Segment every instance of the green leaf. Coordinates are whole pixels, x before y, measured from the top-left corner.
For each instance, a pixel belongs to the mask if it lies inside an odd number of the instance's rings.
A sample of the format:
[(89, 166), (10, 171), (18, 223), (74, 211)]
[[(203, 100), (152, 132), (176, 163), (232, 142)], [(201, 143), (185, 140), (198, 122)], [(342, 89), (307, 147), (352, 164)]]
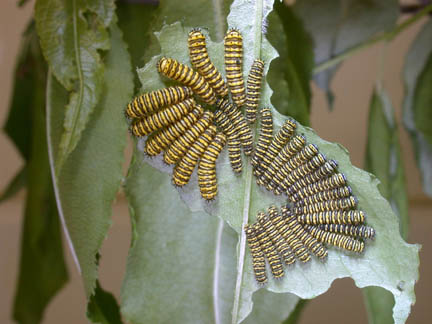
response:
[(432, 75), (432, 42), (430, 41), (432, 36), (432, 21), (429, 20), (418, 35), (410, 49), (407, 55), (404, 68), (405, 94), (403, 110), (403, 118), (405, 126), (411, 136), (419, 169), (420, 169), (424, 192), (428, 195), (432, 197), (432, 134), (430, 128), (432, 120), (431, 108), (432, 98), (430, 91), (430, 87)]
[[(136, 3), (129, 3), (125, 1), (122, 1), (117, 3), (118, 24), (124, 35), (124, 39), (128, 46), (129, 52), (131, 56), (132, 64), (134, 70), (143, 65), (143, 56), (149, 45), (150, 37), (151, 36), (149, 31), (157, 8), (156, 4)], [(137, 75), (134, 73), (135, 78), (134, 79), (136, 91), (140, 86)]]
[(297, 304), (294, 310), (290, 315), (282, 324), (294, 324), (298, 322), (301, 315), (304, 309), (308, 302), (308, 300), (302, 299), (297, 303)]
[(0, 195), (0, 203), (7, 200), (11, 198), (23, 188), (26, 186), (27, 182), (27, 168), (24, 166), (15, 176), (11, 181), (6, 188)]
[[(376, 33), (384, 31), (394, 26), (399, 15), (399, 1), (395, 0), (371, 0), (367, 1), (361, 0), (333, 1), (307, 0), (297, 1), (293, 7), (294, 11), (301, 17), (308, 31), (312, 34), (315, 44), (315, 63), (319, 64), (324, 62), (369, 38)], [(315, 75), (315, 80), (320, 87), (326, 92), (330, 109), (332, 106), (333, 98), (333, 94), (330, 88), (330, 83), (337, 67), (326, 70)]]
[(13, 318), (21, 324), (31, 324), (41, 322), (45, 308), (52, 298), (63, 286), (68, 278), (64, 260), (59, 218), (56, 207), (49, 166), (46, 135), (45, 131), (46, 127), (44, 116), (45, 100), (46, 67), (43, 61), (37, 59), (38, 56), (30, 56), (34, 61), (33, 68), (28, 76), (32, 83), (31, 102), (26, 103), (31, 114), (29, 118), (31, 122), (31, 133), (28, 140), (30, 149), (27, 163), (25, 168), (27, 181), (27, 192), (22, 233), (21, 254), (18, 279), (13, 311)]
[[(141, 154), (137, 153), (134, 157), (126, 183), (126, 188), (132, 221), (134, 237), (129, 254), (126, 274), (122, 290), (122, 313), (126, 320), (133, 324), (142, 323), (193, 323), (202, 322), (227, 323), (231, 322), (231, 312), (235, 279), (237, 234), (222, 221), (203, 212), (192, 212), (180, 198), (167, 175), (154, 169), (142, 160)], [(278, 323), (289, 314), (297, 298), (289, 294), (271, 294), (263, 289), (254, 299), (256, 311), (247, 319), (247, 323), (263, 323), (263, 319), (270, 323)]]
[(27, 140), (31, 137), (32, 130), (31, 109), (34, 98), (36, 92), (34, 86), (37, 79), (37, 74), (34, 70), (40, 68), (40, 63), (42, 59), (35, 29), (34, 23), (30, 22), (24, 35), (19, 56), (16, 65), (14, 73), (14, 81), (9, 112), (4, 128), (5, 132), (16, 147), (25, 160), (29, 159), (31, 148), (31, 141)]
[[(325, 264), (315, 260), (306, 266), (298, 264), (291, 268), (283, 280), (270, 282), (266, 289), (275, 292), (289, 292), (306, 299), (312, 298), (324, 293), (335, 279), (345, 277), (352, 277), (358, 287), (379, 286), (391, 292), (395, 298), (393, 317), (396, 323), (403, 323), (409, 314), (411, 305), (415, 300), (414, 285), (418, 277), (418, 246), (406, 244), (400, 237), (397, 218), (389, 204), (379, 193), (377, 186), (378, 182), (375, 177), (355, 167), (350, 163), (347, 151), (339, 145), (328, 142), (320, 138), (311, 129), (298, 125), (298, 132), (304, 134), (309, 142), (317, 144), (321, 151), (330, 159), (336, 159), (339, 163), (341, 172), (345, 173), (353, 190), (359, 201), (359, 208), (368, 213), (368, 223), (377, 230), (377, 238), (368, 247), (362, 256), (351, 256), (336, 250), (329, 251), (329, 258)], [(237, 251), (236, 287), (234, 294), (232, 323), (238, 323), (245, 319), (252, 310), (252, 294), (259, 289), (253, 277), (251, 256), (246, 248), (246, 240), (242, 228), (246, 223), (255, 221), (257, 211), (265, 209), (271, 204), (279, 204), (286, 203), (284, 197), (276, 197), (255, 185), (250, 165), (246, 163), (242, 175), (235, 177), (230, 167), (226, 149), (219, 158), (217, 167), (219, 190), (218, 199), (209, 204), (200, 199), (195, 175), (188, 185), (179, 190), (180, 196), (194, 214), (205, 212), (224, 220), (240, 235)], [(249, 66), (254, 58), (259, 56), (266, 62), (270, 62), (278, 55), (265, 38), (261, 36), (261, 23), (273, 6), (272, 2), (258, 3), (256, 10), (253, 3), (244, 1), (234, 1), (228, 18), (229, 26), (236, 26), (243, 34), (245, 68)], [(156, 34), (160, 43), (162, 55), (175, 58), (182, 62), (188, 62), (187, 35), (190, 27), (183, 27), (178, 23), (163, 28), (161, 32)], [(159, 57), (154, 57), (138, 72), (145, 91), (162, 88), (164, 83), (154, 67)], [(136, 151), (135, 158), (142, 166), (138, 172), (133, 174), (133, 178), (142, 178), (152, 184), (157, 182), (146, 174), (146, 163), (168, 174), (172, 170), (163, 164), (160, 157), (151, 160)], [(208, 41), (209, 55), (219, 70), (223, 72), (223, 44)], [(148, 237), (153, 220), (149, 219), (142, 227), (137, 227), (137, 238)], [(267, 83), (263, 85), (261, 100), (263, 105), (269, 104), (272, 92)], [(180, 213), (164, 210), (161, 214), (168, 214), (182, 224), (187, 221)], [(275, 127), (279, 128), (286, 118), (273, 109)], [(144, 266), (145, 261), (140, 259), (144, 253), (135, 252), (130, 259)], [(155, 190), (165, 202), (167, 188)], [(136, 274), (140, 266), (128, 265), (128, 273)], [(147, 204), (135, 199), (134, 208), (145, 208)], [(149, 210), (138, 213), (142, 215), (153, 215), (156, 211)], [(143, 149), (144, 140), (140, 140), (137, 147), (139, 151)], [(129, 277), (130, 285), (140, 282)], [(297, 301), (285, 306), (293, 308)], [(256, 15), (255, 19), (243, 19), (250, 16)], [(140, 291), (146, 290), (141, 286)], [(135, 314), (134, 319), (140, 317)], [(124, 289), (123, 296), (127, 295)]]
[(90, 298), (87, 308), (87, 316), (90, 321), (95, 324), (122, 324), (121, 317), (118, 304), (114, 296), (110, 293), (102, 289), (99, 282), (100, 281), (96, 281), (96, 287), (94, 293)]
[(56, 107), (57, 110), (65, 110), (64, 131), (58, 136), (61, 136), (56, 165), (56, 172), (59, 173), (65, 161), (77, 145), (103, 90), (104, 66), (99, 51), (109, 49), (109, 38), (107, 29), (112, 19), (114, 8), (114, 0), (93, 1), (85, 1), (37, 0), (35, 10), (36, 24), (41, 45), (44, 55), (54, 76), (69, 92), (70, 96), (67, 105), (62, 107)]
[[(394, 110), (390, 100), (381, 86), (377, 86), (371, 99), (369, 115), (368, 137), (365, 166), (366, 170), (376, 175), (381, 182), (378, 187), (381, 193), (390, 203), (394, 211), (399, 218), (399, 227), (402, 238), (406, 239), (408, 234), (409, 227), (408, 204), (403, 163), (398, 135), (398, 130), (394, 116)], [(362, 290), (369, 315), (369, 323), (393, 323), (392, 313), (392, 309), (394, 305), (394, 297), (387, 291), (378, 287), (368, 287)]]
[(276, 1), (274, 5), (274, 11), (269, 15), (268, 22), (267, 37), (271, 43), (279, 53), (279, 57), (272, 61), (267, 78), (270, 86), (274, 91), (271, 99), (272, 103), (282, 115), (290, 115), (303, 124), (309, 125), (310, 89), (309, 84), (314, 64), (313, 55), (313, 46), (312, 39), (305, 30), (301, 20), (296, 16), (291, 8), (283, 3)]
[(394, 115), (394, 109), (390, 100), (385, 91), (378, 85), (371, 99), (369, 115), (368, 138), (366, 152), (365, 169), (375, 175), (381, 182), (378, 187), (382, 196), (388, 200), (395, 213), (399, 218), (401, 238), (407, 239), (409, 227), (408, 203), (403, 162), (398, 134), (398, 130)]
[[(87, 296), (91, 296), (94, 289), (97, 275), (96, 255), (100, 248), (111, 223), (111, 206), (122, 180), (122, 165), (124, 158), (123, 153), (126, 143), (126, 135), (127, 126), (124, 120), (123, 109), (132, 96), (133, 88), (133, 79), (130, 58), (118, 27), (113, 23), (110, 28), (111, 40), (111, 48), (106, 58), (106, 68), (102, 99), (95, 109), (77, 147), (65, 163), (59, 177), (55, 179), (55, 184), (57, 203), (62, 217), (66, 226), (65, 230), (70, 240), (71, 248), (81, 271)], [(48, 89), (47, 118), (49, 126), (50, 164), (57, 169), (58, 165), (54, 158), (62, 129), (62, 123), (64, 116), (64, 111), (57, 108), (62, 106), (67, 100), (67, 93), (57, 81), (51, 76), (49, 80)]]

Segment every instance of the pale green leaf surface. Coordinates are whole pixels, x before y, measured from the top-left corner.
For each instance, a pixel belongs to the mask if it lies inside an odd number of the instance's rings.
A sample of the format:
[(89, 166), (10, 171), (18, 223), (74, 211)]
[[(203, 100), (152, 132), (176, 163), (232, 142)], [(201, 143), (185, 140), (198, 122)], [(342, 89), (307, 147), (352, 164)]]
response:
[(271, 100), (272, 103), (281, 114), (291, 116), (300, 122), (305, 125), (309, 125), (310, 96), (310, 82), (312, 71), (314, 65), (313, 52), (313, 43), (311, 38), (305, 30), (302, 21), (296, 16), (291, 8), (280, 2), (276, 1), (274, 5), (274, 11), (269, 14), (268, 21), (268, 25), (266, 35), (268, 39), (278, 52), (279, 57), (273, 60), (266, 78), (270, 86), (274, 90)]
[[(394, 110), (390, 99), (379, 84), (373, 93), (370, 105), (368, 129), (368, 137), (365, 166), (366, 170), (376, 175), (381, 182), (378, 186), (381, 193), (390, 203), (395, 213), (399, 218), (400, 231), (402, 238), (406, 239), (409, 229), (408, 204), (403, 163), (398, 135), (398, 129), (394, 117)], [(363, 289), (365, 301), (369, 316), (369, 323), (393, 323), (392, 313), (392, 309), (394, 305), (394, 297), (387, 291), (378, 287), (368, 287)]]
[[(334, 0), (330, 1), (312, 0), (297, 1), (293, 7), (294, 11), (302, 18), (306, 28), (314, 38), (315, 44), (315, 60), (316, 64), (322, 63), (369, 38), (376, 33), (381, 32), (391, 27), (395, 24), (399, 14), (399, 2), (396, 0), (373, 0), (369, 1), (359, 0), (352, 0), (342, 1)], [(337, 68), (332, 68), (315, 75), (315, 80), (320, 87), (327, 93), (330, 108), (333, 100), (333, 95), (330, 89), (330, 84), (331, 80)]]
[(404, 114), (403, 118), (406, 129), (410, 132), (411, 137), (416, 154), (417, 162), (421, 173), (421, 177), (424, 191), (427, 195), (432, 196), (432, 139), (430, 127), (432, 122), (431, 107), (432, 98), (430, 88), (432, 72), (432, 20), (429, 19), (413, 43), (405, 59), (404, 74), (405, 85)]
[(60, 171), (66, 159), (75, 148), (99, 99), (103, 89), (103, 82), (104, 66), (99, 51), (109, 49), (109, 38), (107, 30), (114, 11), (114, 0), (94, 1), (82, 1), (38, 0), (36, 4), (35, 13), (37, 30), (43, 52), (52, 72), (60, 83), (71, 93), (67, 106), (55, 109), (65, 109), (64, 130), (61, 135), (60, 148), (58, 152), (56, 173)]
[[(112, 48), (107, 55), (105, 77), (102, 100), (97, 106), (76, 149), (65, 163), (60, 177), (56, 178), (55, 185), (57, 202), (61, 215), (66, 226), (66, 232), (70, 238), (72, 250), (78, 262), (83, 279), (86, 293), (88, 297), (92, 294), (97, 276), (96, 255), (100, 248), (111, 223), (111, 206), (122, 180), (122, 173), (123, 153), (126, 143), (126, 132), (127, 126), (124, 120), (123, 109), (132, 96), (133, 86), (130, 58), (118, 27), (112, 23), (110, 28)], [(54, 158), (62, 129), (61, 125), (63, 110), (58, 109), (67, 99), (66, 93), (55, 79), (51, 77), (48, 89), (48, 95), (47, 116), (49, 124), (50, 163), (57, 167), (57, 162)]]
[[(238, 234), (222, 221), (203, 212), (192, 212), (180, 198), (167, 174), (157, 171), (145, 162), (139, 152), (134, 155), (134, 160), (130, 169), (126, 185), (135, 237), (129, 255), (126, 275), (122, 291), (122, 315), (132, 323), (230, 323), (234, 293), (236, 260), (235, 253)], [(255, 311), (247, 318), (246, 323), (262, 323), (264, 318), (268, 323), (278, 323), (288, 315), (297, 298), (290, 294), (272, 294), (262, 289), (254, 298), (258, 305)]]
[[(324, 293), (336, 278), (352, 277), (358, 287), (379, 286), (391, 291), (396, 300), (393, 315), (396, 323), (403, 323), (409, 314), (411, 305), (415, 299), (413, 287), (418, 277), (418, 246), (406, 244), (400, 237), (397, 218), (387, 201), (379, 194), (377, 187), (378, 182), (375, 177), (351, 165), (347, 151), (339, 145), (330, 143), (320, 138), (310, 129), (299, 125), (298, 132), (304, 133), (309, 142), (315, 143), (327, 157), (338, 160), (341, 171), (347, 175), (349, 182), (360, 202), (360, 208), (368, 213), (368, 223), (376, 229), (378, 238), (368, 246), (365, 254), (358, 256), (347, 255), (335, 250), (330, 250), (328, 261), (324, 264), (315, 260), (306, 265), (296, 264), (281, 281), (271, 281), (266, 289), (276, 292), (289, 292), (303, 298), (312, 298)], [(256, 186), (252, 178), (250, 166), (246, 166), (241, 176), (237, 177), (232, 173), (225, 149), (219, 159), (217, 169), (218, 174), (219, 194), (216, 200), (209, 204), (200, 199), (195, 176), (193, 176), (189, 184), (179, 190), (181, 198), (193, 212), (205, 211), (226, 221), (240, 236), (237, 252), (238, 258), (233, 313), (233, 323), (241, 322), (252, 311), (252, 295), (258, 288), (254, 280), (249, 252), (246, 248), (245, 237), (241, 230), (245, 223), (254, 221), (256, 212), (266, 208), (271, 204), (281, 204), (285, 202), (284, 197), (276, 197)], [(264, 37), (260, 50), (254, 45), (260, 38), (252, 27), (251, 19), (240, 19), (255, 11), (249, 2), (233, 2), (228, 20), (230, 26), (236, 24), (244, 36), (245, 64), (247, 68), (260, 51), (265, 62), (270, 62), (277, 55)], [(160, 42), (162, 55), (175, 58), (183, 62), (187, 62), (187, 29), (175, 24), (164, 28), (157, 36)], [(158, 76), (155, 65), (159, 57), (155, 57), (138, 72), (145, 91), (155, 90), (164, 86), (162, 79)], [(222, 44), (209, 42), (209, 52), (216, 66), (221, 70), (223, 48)], [(146, 162), (169, 174), (170, 168), (163, 165), (159, 157)], [(271, 93), (270, 88), (265, 84), (262, 95), (262, 103), (268, 106)], [(278, 129), (285, 118), (273, 109), (275, 124)], [(138, 149), (143, 150), (144, 139), (138, 143)], [(264, 6), (267, 13), (272, 6)]]

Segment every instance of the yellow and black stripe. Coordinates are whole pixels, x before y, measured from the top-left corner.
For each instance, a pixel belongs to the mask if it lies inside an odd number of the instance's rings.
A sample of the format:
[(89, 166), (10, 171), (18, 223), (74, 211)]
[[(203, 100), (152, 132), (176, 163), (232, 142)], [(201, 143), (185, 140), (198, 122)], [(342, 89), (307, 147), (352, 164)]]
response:
[(328, 211), (316, 213), (308, 214), (303, 214), (298, 216), (298, 221), (304, 224), (312, 225), (331, 224), (348, 224), (357, 225), (365, 222), (365, 212), (357, 210), (353, 210), (345, 211), (338, 210), (336, 211)]
[[(314, 204), (320, 202), (348, 197), (352, 195), (352, 191), (351, 187), (347, 186), (342, 186), (344, 187), (340, 187), (332, 189), (319, 192), (311, 196), (305, 197), (305, 199), (301, 199), (297, 201), (292, 200), (296, 207), (301, 206), (303, 206), (309, 204)], [(291, 197), (294, 198), (294, 196)]]
[(217, 133), (210, 144), (207, 147), (200, 160), (198, 167), (198, 183), (200, 190), (201, 196), (208, 201), (212, 200), (216, 197), (218, 190), (217, 184), (216, 169), (216, 161), (219, 155), (226, 143), (226, 136), (222, 133)]
[(242, 170), (241, 147), (240, 148), (241, 143), (237, 132), (235, 131), (234, 126), (230, 121), (226, 114), (220, 110), (215, 111), (215, 121), (216, 123), (227, 137), (228, 147), (228, 154), (230, 162), (232, 169), (235, 173), (240, 173)]
[(259, 103), (261, 86), (263, 76), (264, 72), (264, 63), (262, 60), (256, 59), (253, 63), (249, 72), (248, 76), (247, 85), (247, 89), (245, 105), (246, 118), (249, 123), (254, 123), (256, 119), (256, 116)]
[(228, 94), (228, 89), (226, 84), (220, 72), (219, 72), (211, 61), (208, 54), (206, 44), (206, 38), (203, 34), (200, 29), (194, 29), (190, 31), (188, 38), (188, 46), (189, 50), (190, 58), (192, 65), (205, 79), (219, 96), (224, 97)]
[(216, 126), (210, 125), (204, 132), (195, 142), (190, 148), (179, 162), (175, 167), (173, 171), (173, 184), (177, 186), (183, 186), (188, 183), (193, 172), (199, 159), (203, 154), (208, 146), (211, 142), (216, 134)]
[(363, 252), (364, 248), (364, 242), (355, 239), (341, 234), (326, 232), (318, 227), (308, 225), (304, 227), (309, 231), (309, 233), (313, 236), (319, 241), (324, 243), (333, 245), (342, 249), (359, 253)]
[(288, 187), (288, 182), (284, 180), (289, 177), (291, 179), (296, 179), (293, 181), (297, 181), (307, 175), (311, 173), (321, 166), (326, 162), (326, 158), (323, 154), (319, 153), (309, 161), (299, 166), (293, 170), (287, 164), (283, 166), (276, 176), (279, 181), (280, 185), (276, 188), (275, 187), (274, 193), (278, 195), (282, 193), (287, 191)]
[(309, 261), (311, 257), (306, 246), (304, 244), (300, 239), (296, 233), (302, 225), (298, 222), (295, 216), (289, 211), (288, 206), (284, 205), (285, 206), (281, 206), (281, 213), (285, 223), (279, 230), (279, 231), (289, 245), (291, 249), (299, 260), (305, 263)]
[(277, 180), (276, 176), (279, 171), (304, 145), (305, 141), (305, 137), (301, 136), (296, 136), (289, 141), (282, 149), (273, 160), (264, 172), (258, 177), (257, 182), (258, 185), (267, 185), (267, 190), (272, 190), (273, 186), (271, 185), (276, 182), (270, 180)]
[(195, 100), (191, 98), (176, 104), (171, 105), (171, 106), (149, 116), (136, 120), (131, 124), (130, 129), (133, 135), (138, 137), (145, 136), (157, 130), (174, 123), (182, 118), (193, 109), (196, 105)]
[(361, 225), (355, 226), (357, 225), (335, 224), (324, 224), (319, 226), (320, 229), (327, 232), (337, 233), (350, 236), (363, 238), (366, 239), (374, 239), (375, 235), (375, 231), (374, 228), (365, 225)]
[(216, 102), (216, 97), (214, 92), (212, 88), (208, 83), (199, 73), (195, 71), (191, 68), (181, 63), (176, 60), (171, 58), (167, 58), (163, 57), (159, 61), (157, 65), (158, 72), (176, 81), (180, 82), (189, 87), (206, 103), (211, 105)]
[(126, 117), (131, 118), (139, 118), (147, 116), (155, 113), (161, 109), (168, 106), (184, 101), (184, 100), (192, 97), (193, 93), (192, 89), (186, 86), (172, 86), (170, 87), (154, 91), (140, 95), (133, 99), (127, 106), (125, 113)]
[(263, 158), (271, 142), (273, 135), (273, 120), (271, 110), (269, 107), (261, 108), (261, 127), (259, 137), (251, 161), (251, 163), (254, 169), (257, 167)]
[(295, 257), (293, 253), (290, 249), (288, 244), (281, 235), (278, 231), (270, 218), (277, 219), (279, 212), (275, 206), (270, 206), (268, 209), (268, 216), (263, 213), (259, 213), (257, 216), (257, 220), (262, 228), (266, 231), (266, 233), (269, 237), (273, 243), (277, 251), (282, 257), (284, 261), (287, 265), (295, 263)]
[(146, 142), (144, 151), (150, 156), (156, 156), (168, 147), (173, 142), (182, 135), (196, 123), (198, 119), (202, 116), (204, 112), (203, 108), (199, 104), (190, 113), (180, 120), (166, 128), (163, 129), (153, 134), (148, 138)]
[(294, 207), (294, 212), (297, 214), (309, 214), (323, 212), (327, 211), (346, 210), (352, 209), (356, 207), (358, 203), (357, 197), (352, 196), (348, 196), (350, 197), (333, 200), (329, 200), (321, 202), (317, 202), (313, 204), (301, 206)]
[(257, 236), (261, 249), (264, 253), (264, 254), (268, 261), (273, 275), (277, 279), (284, 277), (284, 272), (282, 264), (280, 257), (277, 253), (274, 245), (264, 229), (257, 222), (252, 225)]
[(238, 135), (243, 147), (245, 155), (251, 155), (253, 150), (253, 142), (252, 131), (250, 127), (247, 123), (245, 119), (240, 110), (230, 103), (228, 100), (220, 98), (216, 103), (217, 107), (228, 116), (229, 119), (232, 123), (235, 131)]
[(253, 267), (256, 280), (258, 284), (263, 285), (267, 283), (266, 267), (264, 254), (261, 249), (260, 245), (253, 227), (249, 225), (245, 225), (245, 228), (244, 228), (248, 243), (249, 247), (251, 251)]
[(294, 120), (287, 119), (282, 126), (278, 132), (273, 138), (261, 162), (257, 167), (254, 174), (257, 176), (259, 176), (265, 172), (269, 166), (285, 145), (293, 135), (297, 126)]
[(182, 158), (189, 149), (190, 147), (197, 139), (209, 126), (212, 122), (213, 118), (213, 113), (209, 111), (205, 111), (202, 117), (190, 128), (181, 136), (174, 141), (164, 153), (164, 162), (168, 164), (174, 164)]
[(292, 196), (291, 200), (297, 201), (301, 199), (305, 199), (305, 197), (311, 196), (319, 192), (333, 189), (347, 185), (347, 180), (345, 175), (341, 173), (337, 173), (325, 179), (323, 179), (306, 187), (302, 188), (298, 191), (290, 195)]
[(235, 29), (230, 29), (225, 36), (224, 41), (224, 48), (225, 52), (224, 56), (225, 64), (226, 77), (233, 101), (239, 107), (243, 106), (246, 96), (242, 70), (243, 58), (243, 42), (242, 37), (239, 31)]
[(326, 162), (319, 168), (314, 172), (305, 176), (294, 183), (289, 187), (287, 191), (290, 195), (294, 195), (296, 191), (297, 192), (303, 188), (318, 182), (323, 179), (325, 179), (333, 173), (337, 171), (338, 164), (335, 160), (331, 160)]

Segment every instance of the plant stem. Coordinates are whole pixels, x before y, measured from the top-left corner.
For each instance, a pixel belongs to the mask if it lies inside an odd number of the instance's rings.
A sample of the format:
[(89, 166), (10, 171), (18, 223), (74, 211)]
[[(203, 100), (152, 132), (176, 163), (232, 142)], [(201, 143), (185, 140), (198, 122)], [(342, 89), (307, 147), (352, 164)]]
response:
[(426, 15), (430, 12), (432, 12), (432, 4), (430, 4), (413, 16), (401, 24), (397, 26), (392, 30), (375, 36), (368, 40), (353, 47), (330, 59), (324, 62), (317, 65), (314, 69), (313, 73), (316, 74), (325, 70), (341, 62), (360, 51), (373, 45), (381, 41), (390, 41), (400, 33), (409, 27), (416, 22), (421, 18)]

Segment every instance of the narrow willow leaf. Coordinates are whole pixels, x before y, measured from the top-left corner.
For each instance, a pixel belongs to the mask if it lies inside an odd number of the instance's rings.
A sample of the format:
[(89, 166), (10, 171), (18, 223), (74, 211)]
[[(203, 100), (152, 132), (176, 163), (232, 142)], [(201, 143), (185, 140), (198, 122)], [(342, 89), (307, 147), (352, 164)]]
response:
[(404, 123), (406, 128), (410, 134), (416, 154), (417, 163), (420, 170), (423, 185), (423, 189), (426, 194), (432, 197), (432, 134), (430, 128), (432, 121), (431, 106), (432, 100), (432, 96), (430, 92), (430, 87), (432, 75), (432, 22), (430, 19), (424, 26), (422, 30), (416, 38), (407, 55), (404, 68), (405, 89), (404, 108)]
[[(143, 65), (143, 55), (149, 45), (150, 35), (149, 30), (152, 25), (153, 17), (155, 14), (157, 6), (153, 4), (139, 3), (130, 3), (121, 1), (117, 3), (118, 24), (123, 33), (125, 42), (127, 43), (129, 52), (131, 56), (132, 65), (134, 70)], [(138, 78), (134, 72), (134, 80), (136, 91), (140, 87)]]
[(34, 23), (30, 22), (24, 34), (19, 56), (16, 65), (14, 73), (14, 81), (9, 112), (4, 128), (5, 132), (25, 160), (28, 160), (31, 149), (31, 141), (30, 141), (32, 130), (31, 109), (34, 96), (36, 92), (34, 86), (38, 76), (35, 71), (42, 60)]
[[(315, 44), (315, 60), (316, 64), (322, 63), (369, 38), (376, 33), (381, 32), (394, 26), (399, 14), (399, 2), (396, 0), (375, 0), (367, 1), (359, 0), (337, 1), (304, 0), (297, 1), (293, 7), (294, 11), (301, 17), (306, 26), (306, 29), (312, 34)], [(330, 109), (332, 106), (333, 98), (333, 94), (330, 89), (330, 82), (337, 68), (331, 68), (315, 75), (315, 80), (320, 87), (326, 92)]]
[(56, 107), (57, 111), (65, 109), (64, 130), (61, 135), (56, 165), (56, 173), (59, 173), (66, 159), (77, 145), (103, 90), (103, 82), (104, 68), (99, 51), (109, 49), (109, 39), (107, 28), (111, 21), (114, 10), (114, 0), (92, 1), (85, 1), (37, 0), (35, 10), (36, 24), (43, 52), (52, 72), (56, 78), (70, 93), (69, 103), (64, 107)]
[[(408, 208), (408, 204), (403, 163), (398, 135), (398, 129), (394, 117), (394, 111), (390, 99), (381, 87), (377, 86), (371, 99), (369, 115), (368, 137), (365, 166), (366, 170), (376, 175), (381, 182), (378, 187), (381, 193), (390, 203), (395, 213), (399, 218), (400, 231), (402, 238), (406, 239), (408, 234), (409, 225)], [(378, 287), (368, 287), (363, 289), (363, 292), (369, 316), (369, 323), (393, 323), (392, 312), (394, 305), (394, 297), (387, 291)]]
[(274, 91), (271, 99), (272, 103), (282, 115), (290, 115), (300, 122), (305, 125), (309, 125), (310, 88), (309, 84), (314, 64), (313, 55), (313, 46), (312, 39), (305, 30), (302, 22), (294, 13), (292, 9), (279, 1), (275, 1), (274, 10), (269, 16), (268, 20), (267, 37), (271, 43), (279, 53), (279, 57), (272, 61), (267, 78), (270, 86)]
[[(133, 324), (144, 323), (208, 323), (230, 323), (235, 279), (237, 233), (222, 221), (203, 212), (192, 212), (180, 198), (167, 175), (156, 170), (143, 161), (140, 154), (135, 154), (126, 183), (126, 188), (132, 220), (134, 237), (129, 254), (126, 275), (122, 290), (122, 313), (126, 320)], [(264, 319), (270, 323), (278, 323), (291, 312), (290, 305), (295, 305), (296, 297), (289, 294), (272, 294), (264, 290), (253, 297), (257, 304), (256, 311), (247, 319), (247, 323), (262, 323)], [(274, 311), (276, 307), (281, 311)]]
[[(377, 186), (378, 182), (375, 177), (355, 167), (350, 163), (347, 151), (339, 145), (328, 142), (320, 138), (311, 129), (298, 125), (298, 133), (304, 134), (308, 141), (316, 144), (329, 159), (336, 159), (339, 163), (341, 172), (345, 173), (353, 190), (359, 201), (359, 208), (368, 213), (368, 223), (377, 230), (377, 239), (369, 245), (365, 253), (360, 256), (347, 255), (335, 250), (329, 251), (329, 258), (324, 264), (316, 260), (305, 266), (298, 264), (291, 268), (283, 280), (270, 282), (266, 289), (275, 292), (288, 292), (307, 299), (315, 297), (325, 292), (336, 278), (352, 277), (358, 287), (379, 286), (391, 292), (395, 298), (393, 316), (396, 323), (404, 323), (415, 300), (414, 285), (418, 277), (418, 246), (406, 244), (400, 236), (397, 217), (386, 200), (380, 195)], [(250, 166), (247, 162), (241, 176), (234, 176), (229, 164), (226, 149), (219, 158), (217, 167), (219, 192), (217, 199), (209, 204), (200, 199), (195, 175), (189, 184), (179, 190), (182, 199), (194, 213), (205, 211), (226, 221), (240, 236), (237, 252), (236, 288), (234, 294), (232, 323), (238, 323), (245, 319), (252, 310), (252, 294), (259, 289), (253, 277), (251, 259), (242, 227), (247, 223), (255, 221), (257, 211), (265, 209), (271, 204), (283, 204), (286, 200), (282, 197), (276, 197), (255, 185)], [(269, 64), (278, 55), (261, 33), (262, 21), (272, 9), (274, 2), (259, 2), (235, 1), (232, 5), (227, 25), (236, 27), (243, 33), (245, 76), (254, 58), (259, 57)], [(188, 55), (186, 39), (189, 28), (183, 28), (179, 23), (164, 27), (157, 35), (160, 44), (162, 55), (175, 58), (182, 62), (188, 62)], [(153, 57), (138, 73), (145, 92), (164, 87), (163, 79), (156, 72), (155, 65), (159, 57)], [(266, 82), (262, 88), (261, 104), (271, 106), (274, 117), (275, 127), (279, 128), (286, 118), (280, 114), (269, 104), (272, 91)], [(223, 43), (208, 42), (209, 53), (218, 69), (223, 72)], [(163, 164), (160, 158), (150, 160), (137, 153), (136, 159), (144, 161), (166, 173), (171, 173), (171, 169)], [(144, 140), (139, 140), (137, 149), (142, 152)], [(138, 231), (138, 236), (147, 234)], [(285, 306), (294, 307), (294, 303)], [(387, 255), (393, 255), (390, 260)]]
[(21, 324), (31, 324), (41, 322), (45, 308), (53, 297), (63, 286), (68, 278), (63, 253), (60, 223), (56, 207), (49, 166), (48, 157), (44, 114), (45, 100), (46, 66), (42, 60), (37, 61), (36, 56), (31, 56), (35, 61), (30, 76), (33, 91), (30, 97), (32, 101), (27, 103), (29, 107), (31, 124), (31, 136), (27, 139), (30, 143), (30, 150), (28, 160), (25, 168), (27, 175), (27, 192), (22, 233), (21, 252), (17, 289), (15, 296), (13, 311), (13, 318)]
[(94, 293), (90, 298), (87, 308), (87, 316), (91, 323), (98, 324), (122, 324), (121, 317), (118, 304), (114, 296), (110, 293), (104, 290), (100, 285), (99, 281), (96, 281), (96, 287)]
[[(60, 177), (55, 179), (55, 183), (57, 203), (62, 217), (66, 226), (65, 230), (70, 238), (72, 247), (80, 267), (86, 293), (89, 298), (94, 289), (97, 276), (96, 255), (100, 248), (111, 223), (111, 205), (115, 197), (122, 179), (122, 173), (123, 153), (126, 143), (125, 135), (127, 126), (124, 121), (123, 108), (132, 95), (133, 85), (130, 58), (118, 27), (113, 23), (110, 28), (112, 46), (106, 58), (106, 67), (104, 89), (102, 99), (95, 109), (76, 149), (65, 163)], [(51, 78), (48, 87), (48, 94), (47, 117), (49, 125), (50, 162), (53, 167), (58, 167), (54, 158), (61, 131), (62, 110), (56, 109), (67, 100), (66, 93), (55, 79)]]
[(370, 103), (368, 134), (366, 153), (365, 169), (375, 175), (381, 182), (378, 187), (382, 195), (388, 200), (394, 211), (399, 218), (401, 235), (405, 240), (408, 235), (409, 226), (408, 207), (408, 200), (406, 192), (406, 187), (404, 169), (398, 134), (398, 129), (395, 121), (393, 108), (390, 99), (382, 88), (378, 86), (375, 90)]
[(7, 186), (5, 190), (0, 194), (0, 203), (5, 201), (11, 198), (23, 188), (26, 186), (27, 182), (27, 168), (25, 165), (21, 170), (17, 172), (17, 173)]

